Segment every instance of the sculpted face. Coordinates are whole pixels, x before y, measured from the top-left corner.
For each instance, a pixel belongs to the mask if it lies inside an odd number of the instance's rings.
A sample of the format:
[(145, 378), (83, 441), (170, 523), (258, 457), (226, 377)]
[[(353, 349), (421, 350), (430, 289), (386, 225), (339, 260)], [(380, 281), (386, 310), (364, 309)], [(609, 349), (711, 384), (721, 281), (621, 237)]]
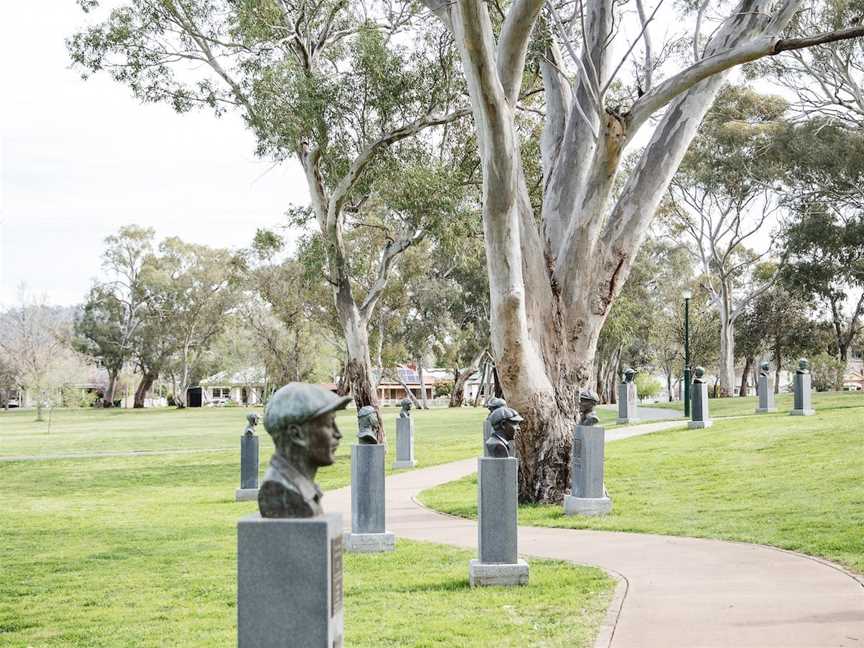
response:
[(335, 454), (342, 436), (335, 422), (335, 414), (330, 411), (307, 422), (307, 440), (310, 463), (320, 466), (328, 466), (333, 464), (335, 460)]
[(519, 422), (509, 419), (505, 419), (500, 426), (500, 434), (509, 441), (513, 440), (516, 434), (520, 430)]

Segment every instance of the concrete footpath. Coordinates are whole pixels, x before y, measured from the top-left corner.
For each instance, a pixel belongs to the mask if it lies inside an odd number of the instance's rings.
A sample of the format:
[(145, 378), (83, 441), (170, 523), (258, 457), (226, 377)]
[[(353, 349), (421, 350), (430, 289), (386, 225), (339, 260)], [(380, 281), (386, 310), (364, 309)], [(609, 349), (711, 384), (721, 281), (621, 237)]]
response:
[[(519, 527), (519, 550), (525, 558), (544, 557), (600, 567), (619, 579), (618, 591), (595, 646), (620, 648), (727, 647), (743, 648), (796, 647), (820, 648), (864, 646), (864, 582), (835, 565), (798, 554), (762, 546), (730, 542), (640, 534), (526, 527)], [(422, 507), (414, 500), (420, 491), (469, 475), (476, 471), (476, 458), (398, 474), (387, 479), (387, 527), (399, 537), (475, 549), (478, 531), (474, 522), (440, 514)], [(325, 510), (342, 513), (347, 529), (350, 525), (350, 488), (327, 492), (324, 502)], [(681, 426), (681, 422), (667, 422), (610, 430), (610, 440)]]

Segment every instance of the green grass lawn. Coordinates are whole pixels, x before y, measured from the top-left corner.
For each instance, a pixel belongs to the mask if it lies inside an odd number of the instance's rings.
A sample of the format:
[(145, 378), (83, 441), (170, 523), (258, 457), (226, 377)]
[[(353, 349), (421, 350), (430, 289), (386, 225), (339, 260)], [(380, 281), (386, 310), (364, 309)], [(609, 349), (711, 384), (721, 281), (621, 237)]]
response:
[[(0, 463), (0, 646), (66, 647), (233, 646), (236, 630), (236, 519), (255, 510), (255, 503), (234, 503), (233, 494), (238, 482), (237, 438), (243, 427), (243, 410), (224, 409), (187, 412), (68, 412), (56, 417), (48, 444), (35, 438), (28, 413), (0, 418), (0, 442), (6, 454), (113, 449), (228, 446), (236, 449), (221, 452)], [(471, 552), (399, 540), (394, 555), (346, 555), (345, 574), (346, 645), (354, 647), (411, 646), (587, 646), (592, 642), (612, 592), (613, 582), (598, 570), (549, 561), (533, 561), (530, 587), (470, 590), (466, 579)], [(482, 411), (420, 412), (417, 418), (419, 459), (427, 464), (476, 454)], [(347, 482), (347, 440), (339, 464), (321, 472), (321, 483), (330, 488)], [(263, 436), (262, 455), (271, 452), (269, 440)], [(343, 430), (353, 430), (346, 416)]]
[[(818, 414), (811, 417), (792, 417), (782, 414), (752, 416), (745, 419), (718, 421), (710, 429), (667, 431), (611, 443), (606, 449), (606, 484), (613, 501), (613, 514), (601, 518), (565, 517), (560, 506), (521, 506), (518, 520), (525, 525), (602, 529), (728, 539), (768, 544), (834, 560), (859, 573), (864, 573), (864, 397), (835, 394), (815, 402)], [(471, 477), (423, 492), (420, 498), (429, 507), (466, 517), (476, 515), (476, 477)]]
[[(753, 415), (759, 404), (757, 396), (717, 399), (709, 399), (709, 410), (712, 418)], [(818, 411), (864, 407), (864, 392), (814, 392), (812, 396), (813, 407)], [(793, 407), (793, 395), (789, 393), (782, 393), (775, 396), (778, 413), (787, 414)], [(650, 407), (674, 410), (683, 415), (683, 401), (650, 404)]]

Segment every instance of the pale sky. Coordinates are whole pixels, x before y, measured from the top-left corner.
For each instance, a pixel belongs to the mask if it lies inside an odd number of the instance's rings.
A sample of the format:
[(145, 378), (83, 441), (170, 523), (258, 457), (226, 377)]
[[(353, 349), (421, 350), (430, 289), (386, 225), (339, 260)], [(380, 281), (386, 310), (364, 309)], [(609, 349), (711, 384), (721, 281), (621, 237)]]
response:
[(254, 156), (254, 139), (235, 115), (218, 119), (205, 112), (177, 115), (168, 106), (139, 104), (124, 87), (101, 75), (84, 82), (70, 67), (63, 40), (86, 23), (74, 0), (35, 0), (28, 2), (0, 1), (0, 220), (0, 307), (17, 303), (19, 286), (24, 283), (32, 294), (45, 295), (51, 304), (79, 303), (99, 271), (103, 239), (123, 225), (133, 223), (154, 227), (159, 238), (175, 235), (185, 240), (215, 246), (238, 247), (248, 245), (257, 227), (283, 224), (287, 205), (308, 203), (308, 195), (299, 165), (291, 162), (276, 168)]

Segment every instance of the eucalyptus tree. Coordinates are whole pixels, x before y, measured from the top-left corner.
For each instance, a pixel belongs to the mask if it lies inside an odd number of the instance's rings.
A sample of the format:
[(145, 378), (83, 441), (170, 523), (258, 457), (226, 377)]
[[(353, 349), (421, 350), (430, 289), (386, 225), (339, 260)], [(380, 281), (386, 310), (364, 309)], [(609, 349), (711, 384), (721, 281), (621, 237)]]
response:
[[(777, 223), (782, 202), (773, 185), (786, 175), (786, 163), (776, 155), (775, 139), (785, 128), (783, 117), (788, 104), (782, 98), (761, 95), (745, 87), (728, 86), (722, 90), (692, 143), (670, 187), (670, 204), (676, 221), (705, 277), (705, 283), (716, 305), (720, 318), (719, 365), (720, 394), (724, 396), (735, 396), (735, 323), (751, 300), (770, 285), (776, 277), (759, 271), (761, 265), (773, 252), (772, 240), (767, 230)], [(759, 253), (749, 248), (760, 245)]]
[(162, 370), (171, 373), (175, 402), (180, 408), (187, 405), (187, 391), (202, 363), (208, 360), (209, 350), (227, 323), (226, 316), (236, 309), (239, 293), (238, 289), (239, 269), (237, 261), (229, 251), (188, 243), (172, 237), (160, 242), (158, 253), (146, 257), (142, 271), (145, 297), (155, 324), (160, 327), (152, 333), (159, 336), (167, 353), (163, 358)]
[(786, 285), (798, 296), (821, 306), (827, 310), (833, 333), (835, 355), (840, 361), (847, 362), (851, 345), (864, 329), (864, 212), (835, 211), (822, 202), (808, 201), (800, 206), (796, 219), (790, 221), (782, 232), (782, 238), (789, 261), (783, 273)]
[[(709, 15), (706, 2), (699, 3), (697, 26), (689, 38), (693, 55), (679, 71), (657, 65), (654, 54), (669, 51), (655, 42), (651, 22), (661, 5), (636, 2), (642, 26), (630, 31), (630, 47), (625, 41), (629, 30), (620, 28), (626, 6), (613, 0), (586, 0), (562, 17), (556, 5), (540, 0), (516, 0), (504, 8), (477, 0), (423, 0), (426, 5), (451, 32), (460, 55), (473, 113), (483, 171), (483, 210), (491, 300), (492, 343), (500, 377), (509, 401), (527, 416), (516, 442), (520, 456), (520, 496), (523, 501), (558, 501), (567, 487), (570, 427), (576, 416), (578, 387), (589, 381), (598, 337), (611, 306), (625, 282), (656, 209), (702, 119), (734, 66), (791, 49), (863, 34), (864, 28), (794, 40), (783, 38), (783, 32), (802, 4), (801, 0), (748, 0), (713, 3)], [(522, 139), (514, 124), (521, 96), (541, 88), (545, 97), (542, 128), (543, 201), (538, 215), (532, 207), (521, 149)], [(617, 191), (616, 182), (623, 151), (662, 108), (666, 108), (635, 167)], [(623, 84), (618, 77), (630, 57), (638, 57), (638, 83)]]
[(105, 407), (112, 407), (118, 376), (127, 362), (134, 357), (134, 350), (145, 307), (141, 282), (141, 274), (144, 260), (152, 251), (154, 230), (133, 225), (120, 227), (117, 233), (106, 237), (102, 260), (103, 277), (94, 283), (80, 312), (76, 318), (75, 328), (77, 349), (95, 359), (107, 370), (109, 378), (103, 401)]
[[(73, 36), (68, 43), (73, 60), (85, 74), (105, 71), (145, 102), (166, 102), (181, 112), (201, 107), (217, 113), (238, 110), (257, 137), (259, 155), (278, 161), (294, 157), (303, 168), (309, 191), (312, 218), (325, 253), (324, 279), (329, 283), (347, 348), (346, 374), (357, 406), (377, 403), (371, 379), (368, 330), (374, 309), (397, 257), (424, 236), (431, 222), (451, 215), (443, 203), (457, 192), (428, 193), (425, 186), (412, 186), (408, 174), (422, 184), (427, 171), (440, 176), (440, 150), (446, 134), (427, 132), (469, 114), (460, 103), (460, 83), (445, 31), (431, 24), (410, 0), (388, 0), (373, 4), (332, 0), (130, 0), (100, 22)], [(371, 220), (390, 232), (384, 245), (375, 249), (352, 248), (349, 230)], [(375, 259), (376, 279), (370, 286), (357, 286), (354, 265), (359, 257)], [(79, 0), (84, 11), (94, 11), (95, 0)]]
[(112, 292), (97, 284), (91, 288), (85, 302), (75, 317), (72, 344), (75, 349), (93, 359), (108, 372), (108, 381), (102, 401), (105, 408), (113, 405), (118, 377), (129, 354), (129, 340), (125, 334), (126, 312), (122, 303)]

